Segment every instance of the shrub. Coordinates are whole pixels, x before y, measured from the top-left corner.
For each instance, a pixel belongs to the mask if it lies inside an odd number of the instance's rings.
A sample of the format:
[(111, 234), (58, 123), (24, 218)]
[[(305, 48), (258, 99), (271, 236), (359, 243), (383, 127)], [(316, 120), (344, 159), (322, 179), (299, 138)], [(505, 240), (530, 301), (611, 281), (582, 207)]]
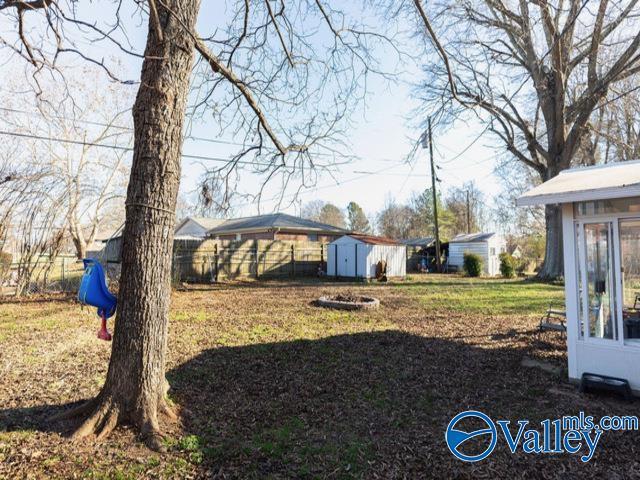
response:
[(522, 258), (516, 260), (516, 271), (517, 275), (521, 276), (525, 275), (529, 266), (529, 264), (527, 260)]
[(513, 256), (508, 253), (504, 252), (499, 255), (500, 261), (500, 271), (502, 276), (506, 278), (514, 278), (515, 276), (516, 264), (516, 260)]
[(482, 273), (483, 265), (482, 259), (479, 255), (471, 253), (464, 253), (463, 267), (466, 274), (471, 277), (480, 277)]

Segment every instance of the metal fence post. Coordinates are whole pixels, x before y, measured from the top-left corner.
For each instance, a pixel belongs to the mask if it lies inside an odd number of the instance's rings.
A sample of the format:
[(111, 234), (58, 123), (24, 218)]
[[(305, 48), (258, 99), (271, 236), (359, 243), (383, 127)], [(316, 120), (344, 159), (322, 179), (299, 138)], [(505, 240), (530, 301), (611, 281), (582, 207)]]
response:
[(258, 248), (259, 242), (260, 241), (256, 240), (255, 243), (254, 253), (254, 257), (253, 261), (255, 268), (255, 274), (257, 280), (259, 277), (259, 246)]
[(219, 268), (219, 265), (218, 243), (214, 244), (214, 269), (215, 267), (214, 274), (214, 280), (217, 284), (218, 280)]
[(293, 244), (291, 246), (291, 255), (292, 273), (292, 277), (295, 277), (296, 273), (295, 262), (295, 248)]

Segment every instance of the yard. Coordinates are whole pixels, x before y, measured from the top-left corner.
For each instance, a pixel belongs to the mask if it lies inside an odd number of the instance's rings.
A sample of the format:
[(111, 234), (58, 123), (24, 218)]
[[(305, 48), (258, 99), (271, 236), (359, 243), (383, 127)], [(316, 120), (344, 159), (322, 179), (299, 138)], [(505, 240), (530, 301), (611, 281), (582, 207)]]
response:
[[(612, 396), (581, 395), (566, 380), (564, 342), (557, 333), (535, 334), (538, 318), (551, 302), (562, 303), (562, 287), (521, 281), (471, 280), (457, 276), (424, 276), (386, 285), (303, 282), (247, 282), (174, 291), (170, 330), (168, 377), (172, 387), (170, 395), (181, 411), (181, 424), (165, 425), (169, 454), (157, 455), (133, 440), (133, 433), (120, 429), (100, 445), (92, 441), (73, 443), (64, 437), (74, 424), (46, 422), (47, 417), (97, 393), (105, 378), (110, 345), (94, 338), (99, 323), (92, 310), (81, 310), (72, 297), (42, 297), (0, 304), (0, 476), (6, 478), (427, 478), (531, 478), (533, 468), (540, 477), (620, 478), (640, 475), (638, 432), (605, 433), (590, 464), (582, 464), (577, 456), (512, 454), (500, 442), (492, 456), (476, 464), (463, 464), (450, 454), (443, 439), (446, 427), (453, 415), (473, 407), (496, 419), (527, 419), (534, 423), (583, 411), (594, 416), (637, 413), (637, 402), (627, 403)], [(378, 311), (348, 313), (316, 308), (311, 302), (322, 294), (342, 291), (372, 294), (383, 303)], [(520, 365), (524, 357), (561, 369), (560, 373)]]

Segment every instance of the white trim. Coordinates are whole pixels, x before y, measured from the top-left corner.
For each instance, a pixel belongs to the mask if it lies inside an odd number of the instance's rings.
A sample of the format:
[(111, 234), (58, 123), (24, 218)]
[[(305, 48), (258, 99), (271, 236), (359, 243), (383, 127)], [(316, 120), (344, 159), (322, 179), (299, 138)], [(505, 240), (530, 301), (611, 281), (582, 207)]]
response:
[(623, 313), (623, 283), (621, 263), (621, 240), (619, 234), (619, 219), (617, 219), (612, 222), (613, 238), (613, 272), (615, 293), (616, 311), (617, 320), (618, 340), (620, 346), (624, 346), (625, 341), (624, 337), (625, 335)]
[(528, 196), (522, 196), (516, 200), (516, 205), (520, 207), (553, 204), (559, 204), (599, 200), (614, 199), (640, 196), (640, 185), (635, 184), (626, 186), (612, 187), (601, 189), (559, 193)]
[(586, 225), (606, 224), (608, 232), (608, 244), (607, 259), (610, 265), (608, 274), (610, 289), (614, 291), (615, 295), (609, 297), (609, 303), (610, 315), (614, 315), (614, 339), (590, 336), (590, 322), (589, 301), (586, 295), (581, 295), (579, 300), (583, 302), (583, 312), (584, 331), (581, 340), (589, 344), (615, 344), (622, 346), (624, 342), (622, 337), (623, 331), (620, 327), (622, 318), (618, 311), (618, 295), (619, 287), (618, 282), (616, 252), (617, 248), (616, 245), (619, 241), (616, 228), (617, 218), (614, 214), (606, 217), (601, 217), (596, 220), (579, 219), (576, 223), (576, 227), (581, 231), (582, 254), (580, 260), (580, 264), (584, 267), (582, 272), (582, 287), (588, 289), (588, 282), (586, 250), (586, 237), (584, 227)]
[[(566, 339), (567, 343), (568, 373), (570, 378), (578, 378), (578, 373), (576, 346), (576, 342), (579, 341), (579, 333), (580, 323), (578, 303), (579, 299), (577, 278), (576, 274), (569, 274), (565, 276), (565, 305), (567, 317), (567, 332)], [(564, 261), (565, 272), (578, 272), (575, 252), (574, 254), (568, 254), (576, 251), (574, 222), (573, 213), (573, 207), (571, 204), (563, 205), (562, 213)]]

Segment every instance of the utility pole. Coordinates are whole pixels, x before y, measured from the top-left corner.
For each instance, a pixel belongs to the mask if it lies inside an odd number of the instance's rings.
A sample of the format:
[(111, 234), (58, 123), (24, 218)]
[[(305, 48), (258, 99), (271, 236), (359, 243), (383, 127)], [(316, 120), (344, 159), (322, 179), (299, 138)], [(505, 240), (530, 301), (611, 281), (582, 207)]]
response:
[(429, 116), (428, 121), (428, 127), (429, 149), (430, 156), (431, 176), (432, 186), (433, 206), (434, 216), (435, 236), (436, 258), (436, 266), (438, 273), (442, 273), (440, 241), (438, 218), (436, 185), (436, 177), (433, 153), (433, 145), (432, 132), (431, 119)]
[(469, 190), (466, 190), (466, 203), (467, 223), (467, 233), (469, 234), (471, 233), (471, 229), (470, 208), (470, 194)]

